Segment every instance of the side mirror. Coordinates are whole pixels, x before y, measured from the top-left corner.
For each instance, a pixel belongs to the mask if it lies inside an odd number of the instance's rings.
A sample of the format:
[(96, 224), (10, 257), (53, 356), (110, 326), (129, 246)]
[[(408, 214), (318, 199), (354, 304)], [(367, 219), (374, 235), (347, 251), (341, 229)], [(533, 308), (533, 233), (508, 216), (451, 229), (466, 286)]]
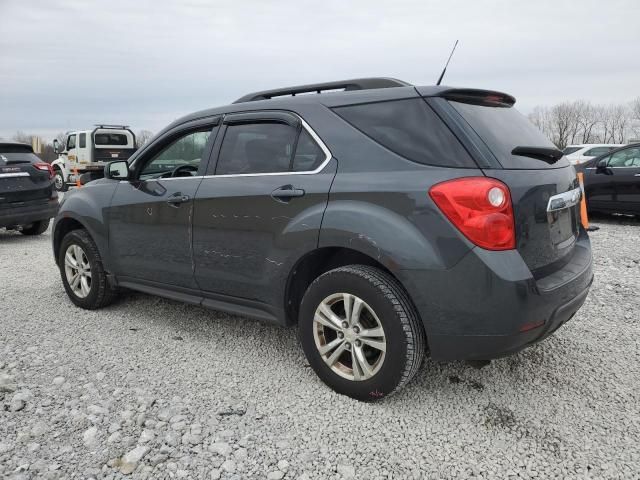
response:
[(105, 167), (104, 177), (109, 179), (120, 180), (127, 180), (129, 176), (128, 164), (126, 160), (119, 160), (108, 163)]
[(602, 158), (604, 159), (599, 160), (596, 165), (596, 173), (607, 173), (607, 158)]
[(53, 148), (55, 153), (58, 154), (62, 151), (60, 143), (58, 140), (59, 139), (54, 139), (53, 142)]

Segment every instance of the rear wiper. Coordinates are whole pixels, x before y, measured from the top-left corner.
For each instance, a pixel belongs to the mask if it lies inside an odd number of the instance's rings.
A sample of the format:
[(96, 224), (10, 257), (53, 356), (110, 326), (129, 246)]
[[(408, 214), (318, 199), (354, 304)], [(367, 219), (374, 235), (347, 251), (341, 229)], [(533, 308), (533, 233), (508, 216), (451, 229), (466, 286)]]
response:
[(553, 148), (526, 146), (518, 146), (513, 149), (511, 153), (515, 155), (525, 156), (544, 161), (550, 164), (554, 164), (563, 157), (563, 152), (557, 149)]

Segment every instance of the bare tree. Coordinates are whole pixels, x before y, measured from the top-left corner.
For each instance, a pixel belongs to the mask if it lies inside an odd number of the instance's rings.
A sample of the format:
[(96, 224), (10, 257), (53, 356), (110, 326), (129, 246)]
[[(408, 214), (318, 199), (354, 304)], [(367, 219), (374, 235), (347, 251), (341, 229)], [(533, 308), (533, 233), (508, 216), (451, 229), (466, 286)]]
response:
[(146, 144), (153, 136), (153, 134), (151, 131), (142, 129), (136, 135), (136, 147), (139, 148)]

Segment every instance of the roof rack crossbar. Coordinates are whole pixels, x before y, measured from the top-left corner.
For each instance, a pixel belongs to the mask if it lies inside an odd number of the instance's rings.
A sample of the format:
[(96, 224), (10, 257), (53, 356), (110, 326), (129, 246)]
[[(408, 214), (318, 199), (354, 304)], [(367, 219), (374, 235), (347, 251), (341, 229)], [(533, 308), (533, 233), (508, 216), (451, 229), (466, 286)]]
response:
[(233, 103), (242, 103), (246, 102), (270, 99), (283, 96), (296, 96), (297, 94), (314, 93), (320, 94), (324, 91), (337, 90), (349, 91), (356, 90), (362, 90), (383, 88), (404, 87), (411, 86), (411, 84), (398, 79), (382, 77), (373, 77), (312, 84), (261, 91), (248, 94), (238, 99)]
[(127, 125), (123, 125), (105, 124), (94, 124), (95, 127), (109, 129), (126, 129), (130, 127)]

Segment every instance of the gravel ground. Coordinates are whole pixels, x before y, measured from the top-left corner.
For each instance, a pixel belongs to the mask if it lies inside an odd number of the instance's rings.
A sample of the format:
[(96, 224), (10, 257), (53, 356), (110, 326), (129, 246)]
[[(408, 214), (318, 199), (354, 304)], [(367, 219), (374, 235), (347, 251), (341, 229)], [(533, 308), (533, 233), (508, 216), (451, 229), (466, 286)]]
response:
[(272, 479), (343, 478), (640, 478), (640, 295), (640, 221), (598, 218), (599, 231), (592, 233), (596, 278), (588, 300), (577, 316), (550, 339), (513, 357), (499, 360), (479, 371), (463, 363), (438, 363), (428, 360), (414, 381), (400, 393), (377, 404), (363, 404), (335, 394), (322, 384), (307, 365), (293, 331), (132, 292), (107, 309), (91, 312), (75, 308), (65, 295), (51, 254), (49, 233), (35, 239), (0, 230), (0, 478), (265, 478)]

